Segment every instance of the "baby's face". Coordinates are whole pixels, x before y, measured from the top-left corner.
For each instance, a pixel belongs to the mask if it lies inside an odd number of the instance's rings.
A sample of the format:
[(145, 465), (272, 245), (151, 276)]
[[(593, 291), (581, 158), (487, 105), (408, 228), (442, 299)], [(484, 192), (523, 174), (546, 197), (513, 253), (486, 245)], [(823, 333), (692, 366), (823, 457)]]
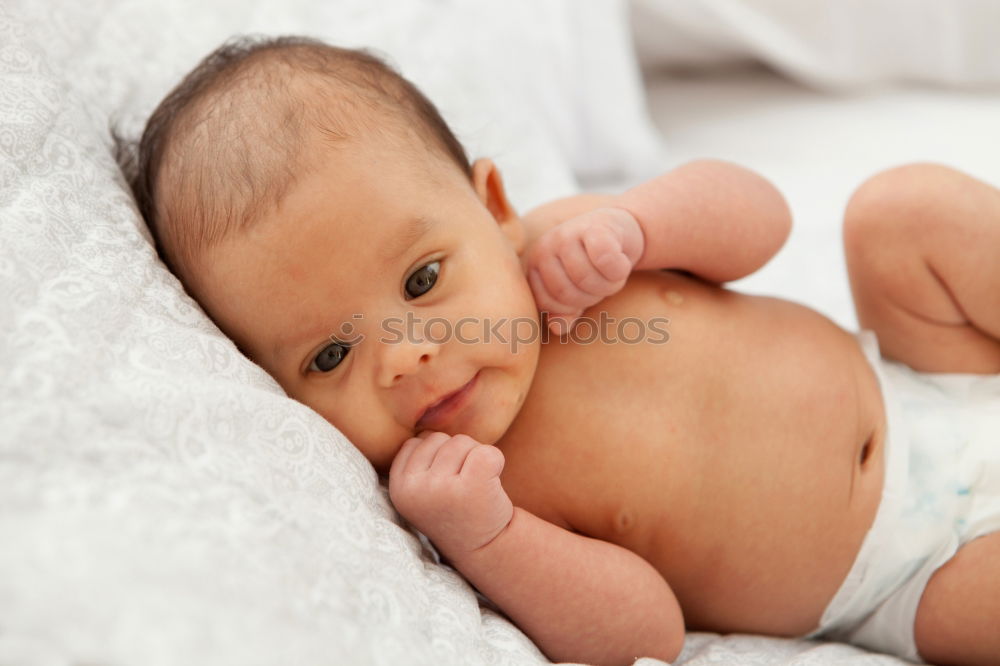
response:
[[(314, 409), (348, 436), (381, 471), (385, 471), (404, 440), (423, 429), (467, 434), (484, 443), (494, 443), (505, 432), (523, 403), (534, 374), (539, 351), (537, 310), (519, 261), (520, 222), (506, 204), (499, 176), (490, 162), (477, 162), (473, 185), (458, 169), (432, 157), (422, 160), (400, 158), (399, 149), (380, 142), (351, 139), (333, 148), (321, 148), (321, 167), (300, 174), (280, 205), (246, 231), (238, 232), (200, 257), (188, 285), (220, 326), (293, 397)], [(458, 391), (456, 396), (435, 407), (434, 403)]]

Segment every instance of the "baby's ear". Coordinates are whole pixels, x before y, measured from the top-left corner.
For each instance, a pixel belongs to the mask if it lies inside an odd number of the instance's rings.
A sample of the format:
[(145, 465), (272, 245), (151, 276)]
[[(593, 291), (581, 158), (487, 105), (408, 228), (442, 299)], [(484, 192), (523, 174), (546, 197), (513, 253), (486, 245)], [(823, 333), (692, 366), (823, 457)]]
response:
[(479, 199), (497, 222), (514, 247), (516, 252), (520, 255), (524, 242), (524, 234), (520, 219), (507, 198), (501, 175), (496, 165), (489, 158), (481, 158), (476, 160), (472, 167), (472, 180), (474, 189)]

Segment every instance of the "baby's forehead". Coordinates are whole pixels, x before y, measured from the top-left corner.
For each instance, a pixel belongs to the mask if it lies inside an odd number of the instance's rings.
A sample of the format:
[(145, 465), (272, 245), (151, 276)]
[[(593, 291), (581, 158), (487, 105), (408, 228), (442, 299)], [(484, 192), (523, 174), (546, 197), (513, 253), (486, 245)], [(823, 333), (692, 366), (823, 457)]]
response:
[[(386, 145), (393, 158), (411, 163), (421, 186), (434, 187), (428, 163), (444, 163), (451, 169), (457, 168), (445, 154), (427, 138), (425, 129), (396, 104), (367, 104), (357, 86), (333, 83), (329, 77), (284, 66), (287, 79), (274, 88), (275, 72), (263, 67), (258, 81), (251, 70), (240, 80), (208, 96), (180, 122), (159, 174), (160, 218), (201, 219), (202, 224), (178, 224), (175, 232), (204, 236), (191, 244), (197, 245), (235, 229), (255, 226), (265, 212), (280, 207), (283, 199), (300, 178), (323, 164), (332, 152), (349, 151), (375, 143)], [(358, 230), (345, 230), (352, 238), (358, 236)]]

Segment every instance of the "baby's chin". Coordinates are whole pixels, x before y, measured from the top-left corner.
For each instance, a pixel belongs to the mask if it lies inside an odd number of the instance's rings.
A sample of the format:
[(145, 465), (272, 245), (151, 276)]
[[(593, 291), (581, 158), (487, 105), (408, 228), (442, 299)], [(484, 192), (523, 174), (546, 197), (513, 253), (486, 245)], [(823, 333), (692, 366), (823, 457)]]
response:
[(504, 423), (492, 423), (484, 424), (477, 428), (469, 428), (470, 432), (465, 433), (481, 444), (490, 445), (494, 445), (499, 441), (509, 428), (514, 419), (509, 419)]
[(524, 390), (510, 397), (509, 401), (497, 400), (489, 407), (487, 414), (477, 420), (476, 424), (469, 427), (470, 432), (466, 433), (483, 444), (493, 445), (500, 441), (513, 424), (521, 410), (527, 391), (527, 387)]

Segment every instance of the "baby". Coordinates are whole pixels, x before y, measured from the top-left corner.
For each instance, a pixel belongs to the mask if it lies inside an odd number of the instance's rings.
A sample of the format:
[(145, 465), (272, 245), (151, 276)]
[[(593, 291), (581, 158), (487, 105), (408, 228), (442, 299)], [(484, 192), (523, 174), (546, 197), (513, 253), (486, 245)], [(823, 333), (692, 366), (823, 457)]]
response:
[(387, 478), (393, 504), (455, 567), (527, 633), (552, 660), (625, 664), (642, 655), (674, 660), (689, 629), (838, 638), (918, 661), (1000, 665), (1000, 228), (1000, 191), (942, 166), (914, 165), (880, 174), (859, 188), (847, 209), (843, 238), (859, 320), (869, 331), (855, 337), (813, 310), (782, 300), (734, 293), (719, 286), (761, 268), (790, 233), (790, 212), (769, 182), (747, 170), (718, 160), (692, 162), (617, 196), (584, 195), (552, 202), (519, 217), (507, 198), (498, 168), (487, 158), (471, 163), (433, 106), (415, 87), (372, 56), (300, 38), (232, 41), (209, 56), (155, 110), (142, 137), (134, 189), (163, 259), (223, 331), (295, 399), (311, 407), (347, 436)]

